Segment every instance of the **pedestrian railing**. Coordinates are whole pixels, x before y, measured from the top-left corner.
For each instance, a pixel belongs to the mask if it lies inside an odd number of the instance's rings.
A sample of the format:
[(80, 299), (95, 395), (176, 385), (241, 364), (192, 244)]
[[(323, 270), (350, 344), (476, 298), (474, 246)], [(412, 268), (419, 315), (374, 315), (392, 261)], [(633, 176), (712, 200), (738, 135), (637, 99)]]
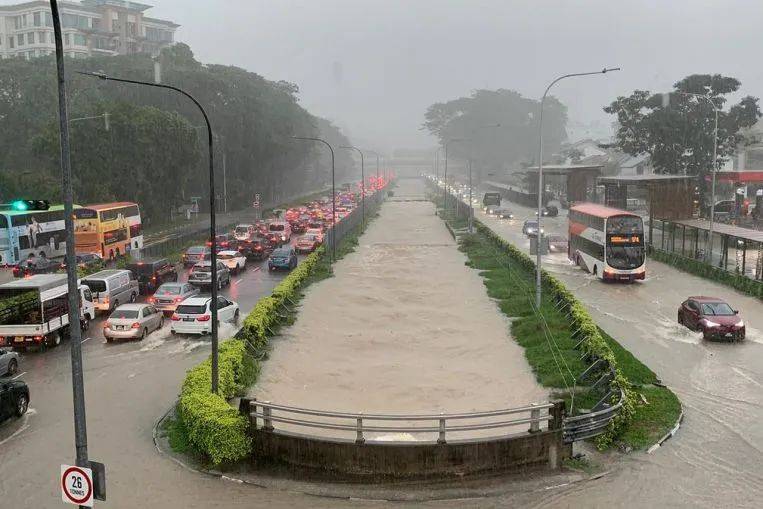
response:
[[(303, 434), (311, 435), (310, 430), (328, 430), (355, 435), (355, 443), (365, 443), (367, 438), (375, 443), (386, 443), (382, 435), (392, 433), (403, 433), (411, 435), (419, 442), (436, 436), (436, 443), (445, 444), (449, 434), (499, 429), (505, 431), (500, 435), (510, 435), (525, 431), (531, 433), (560, 430), (563, 421), (564, 403), (560, 401), (551, 403), (533, 404), (522, 407), (479, 412), (444, 414), (372, 414), (323, 411), (276, 404), (266, 401), (249, 400), (249, 417), (253, 429), (266, 432), (283, 431), (290, 426), (308, 430)], [(323, 437), (313, 433), (318, 440)], [(367, 433), (377, 436), (368, 438)], [(519, 426), (528, 426), (523, 431)]]

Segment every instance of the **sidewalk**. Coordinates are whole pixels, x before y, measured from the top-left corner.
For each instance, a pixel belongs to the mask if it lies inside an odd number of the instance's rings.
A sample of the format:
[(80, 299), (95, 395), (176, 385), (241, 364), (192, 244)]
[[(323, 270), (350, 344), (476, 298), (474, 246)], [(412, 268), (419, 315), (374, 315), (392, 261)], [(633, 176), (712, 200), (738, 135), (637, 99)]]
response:
[[(273, 341), (274, 350), (250, 396), (275, 403), (306, 408), (350, 412), (406, 414), (467, 412), (516, 407), (549, 399), (546, 391), (537, 384), (521, 349), (509, 336), (509, 324), (488, 296), (477, 271), (464, 266), (465, 258), (428, 201), (388, 201), (362, 238), (357, 250), (336, 264), (334, 277), (311, 286), (303, 302), (295, 324)], [(395, 195), (424, 195), (422, 182), (401, 180)]]

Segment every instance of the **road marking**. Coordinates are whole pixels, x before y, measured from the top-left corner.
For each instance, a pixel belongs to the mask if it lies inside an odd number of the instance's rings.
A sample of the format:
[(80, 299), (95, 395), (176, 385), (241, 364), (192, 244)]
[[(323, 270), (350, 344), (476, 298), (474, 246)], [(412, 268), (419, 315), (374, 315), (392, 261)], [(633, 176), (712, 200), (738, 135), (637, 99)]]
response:
[(258, 266), (254, 268), (253, 271), (256, 272), (261, 270), (261, 268), (262, 267)]
[(237, 284), (241, 283), (242, 279), (240, 278), (233, 282), (234, 285), (239, 285)]
[(26, 374), (27, 373), (26, 371), (17, 375), (12, 378), (11, 379), (11, 380), (15, 380), (22, 376)]
[(89, 337), (85, 338), (85, 339), (81, 341), (81, 344), (86, 342), (92, 338)]

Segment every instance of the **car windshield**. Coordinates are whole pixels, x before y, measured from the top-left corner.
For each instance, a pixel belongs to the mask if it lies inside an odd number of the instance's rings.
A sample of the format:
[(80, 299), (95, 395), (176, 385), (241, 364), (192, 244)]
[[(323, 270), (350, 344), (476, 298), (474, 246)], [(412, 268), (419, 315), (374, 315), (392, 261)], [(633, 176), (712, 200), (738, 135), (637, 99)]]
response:
[(149, 275), (154, 272), (154, 268), (153, 264), (140, 263), (136, 264), (131, 264), (127, 268), (137, 275)]
[(187, 251), (188, 254), (200, 254), (205, 252), (206, 248), (202, 246), (192, 246), (194, 247), (189, 247)]
[(272, 255), (274, 257), (285, 257), (289, 256), (289, 251), (281, 249), (277, 249), (279, 250), (275, 250)]
[(240, 226), (235, 228), (235, 233), (238, 234), (246, 234), (249, 232), (249, 228), (244, 226)]
[(176, 312), (178, 314), (204, 314), (206, 311), (206, 305), (192, 305), (182, 304), (177, 307)]
[(157, 295), (178, 295), (182, 293), (182, 285), (174, 284), (165, 284), (160, 287), (156, 292)]
[(711, 302), (707, 303), (702, 303), (702, 311), (703, 315), (720, 316), (730, 316), (734, 314), (733, 310), (727, 303), (723, 302)]
[(317, 237), (314, 235), (306, 235), (301, 239), (304, 241), (308, 242), (312, 242), (316, 241)]
[(232, 259), (235, 257), (233, 254), (223, 253), (218, 253), (217, 258), (217, 259), (221, 260), (225, 260)]
[(269, 225), (269, 230), (272, 232), (280, 231), (284, 231), (285, 227), (285, 225), (281, 224), (274, 224), (276, 223)]
[(138, 311), (136, 310), (116, 309), (110, 316), (111, 319), (133, 319), (138, 318)]
[(211, 266), (207, 265), (203, 266), (196, 266), (193, 268), (193, 272), (199, 273), (200, 272), (206, 273), (211, 272)]

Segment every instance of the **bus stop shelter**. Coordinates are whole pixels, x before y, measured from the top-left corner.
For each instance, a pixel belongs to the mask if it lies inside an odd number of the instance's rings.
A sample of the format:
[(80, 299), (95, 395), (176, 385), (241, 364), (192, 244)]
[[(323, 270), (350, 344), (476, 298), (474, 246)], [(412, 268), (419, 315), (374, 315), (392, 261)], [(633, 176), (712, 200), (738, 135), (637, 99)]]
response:
[[(603, 166), (601, 165), (543, 165), (544, 184), (548, 182), (548, 177), (562, 177), (563, 185), (567, 201), (571, 203), (590, 201), (589, 193), (594, 187), (596, 178), (600, 176)], [(526, 170), (526, 180), (529, 193), (537, 197), (538, 187), (538, 167), (531, 167)]]
[[(749, 229), (723, 223), (715, 222), (713, 226), (713, 242), (712, 265), (726, 271), (737, 273), (758, 281), (763, 281), (763, 231)], [(704, 219), (688, 219), (671, 221), (658, 219), (654, 221), (654, 236), (652, 246), (663, 251), (696, 260), (703, 260), (708, 247), (709, 229), (709, 221)]]

